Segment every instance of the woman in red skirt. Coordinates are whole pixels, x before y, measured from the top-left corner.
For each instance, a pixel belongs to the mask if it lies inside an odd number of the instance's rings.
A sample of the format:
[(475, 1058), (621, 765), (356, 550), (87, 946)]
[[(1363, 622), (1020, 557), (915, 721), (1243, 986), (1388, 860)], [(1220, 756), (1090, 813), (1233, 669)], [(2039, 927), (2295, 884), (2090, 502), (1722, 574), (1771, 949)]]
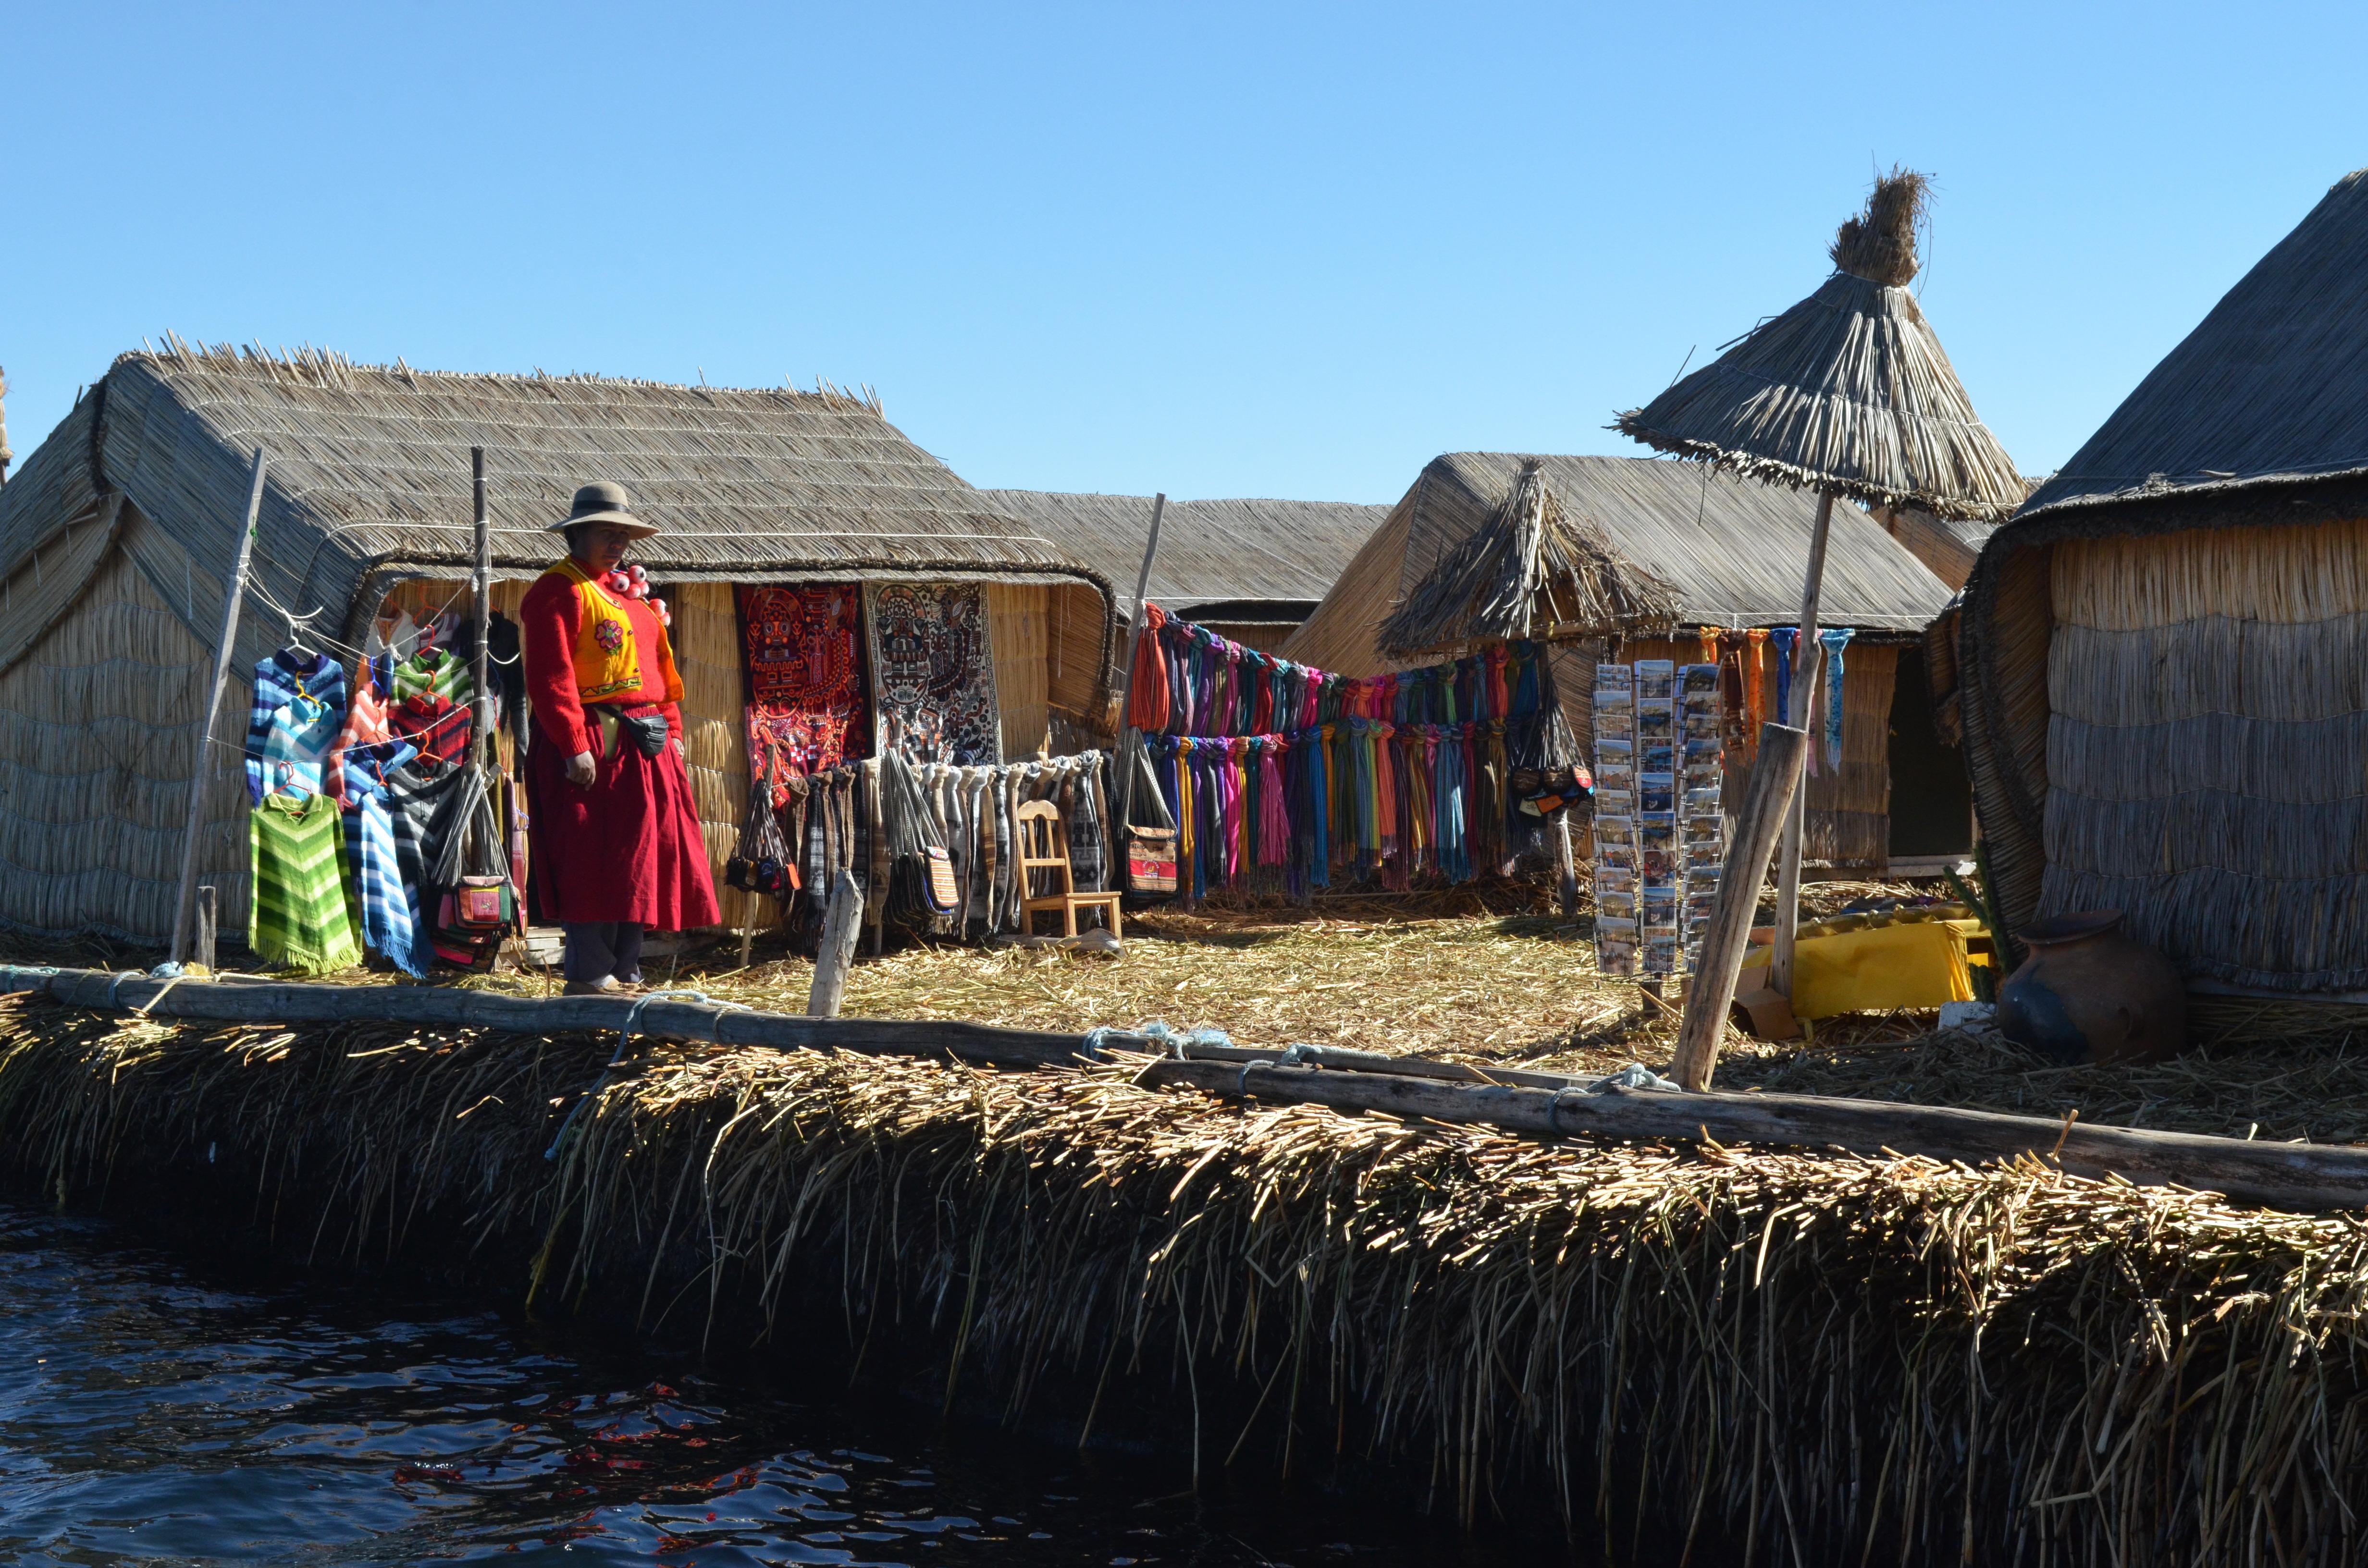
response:
[(601, 579), (618, 568), (631, 544), (661, 529), (632, 516), (622, 486), (601, 481), (577, 490), (570, 517), (552, 528), (566, 536), (570, 555), (546, 571), (525, 595), (521, 613), (525, 672), (535, 727), (525, 767), (532, 818), (531, 879), (543, 912), (564, 926), (566, 994), (597, 994), (640, 983), (639, 956), (645, 929), (675, 931), (713, 925), (720, 917), (705, 846), (683, 758), (679, 706), (682, 691), (665, 626), (646, 603), (611, 591)]

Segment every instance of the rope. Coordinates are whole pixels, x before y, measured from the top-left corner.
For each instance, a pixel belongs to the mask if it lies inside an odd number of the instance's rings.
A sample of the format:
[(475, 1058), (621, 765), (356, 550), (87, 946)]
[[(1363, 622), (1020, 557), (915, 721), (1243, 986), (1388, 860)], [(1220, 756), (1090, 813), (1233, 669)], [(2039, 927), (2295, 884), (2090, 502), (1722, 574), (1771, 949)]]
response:
[(623, 1060), (634, 1033), (638, 1032), (643, 1010), (652, 1003), (663, 1000), (685, 1000), (721, 1010), (752, 1010), (747, 1005), (711, 998), (702, 990), (691, 989), (649, 991), (635, 1000), (620, 1028), (617, 1046), (597, 1082), (573, 1107), (544, 1153), (545, 1162), (556, 1162), (569, 1134), (586, 1106), (598, 1097)]
[(119, 1006), (119, 994), (121, 982), (126, 978), (140, 979), (146, 978), (144, 971), (137, 970), (116, 971), (110, 979), (107, 995), (106, 1006), (112, 1008)]

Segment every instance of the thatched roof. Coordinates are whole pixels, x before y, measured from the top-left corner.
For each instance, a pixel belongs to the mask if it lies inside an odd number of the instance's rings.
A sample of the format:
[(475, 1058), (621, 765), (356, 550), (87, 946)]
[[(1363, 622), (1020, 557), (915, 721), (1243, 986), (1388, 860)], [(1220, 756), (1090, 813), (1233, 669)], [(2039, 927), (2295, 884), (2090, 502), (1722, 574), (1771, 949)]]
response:
[(0, 494), (0, 571), (112, 487), (188, 551), (200, 569), (224, 570), (248, 492), (250, 452), (260, 443), (270, 456), (256, 555), (257, 583), (281, 603), (346, 614), (374, 582), (407, 568), (457, 568), (472, 558), (470, 446), (486, 447), (496, 565), (538, 569), (564, 550), (543, 526), (564, 516), (575, 487), (596, 477), (621, 481), (639, 512), (666, 530), (636, 549), (637, 558), (674, 579), (740, 580), (796, 575), (917, 574), (1103, 583), (1024, 522), (998, 507), (886, 422), (876, 401), (832, 391), (731, 390), (601, 378), (459, 374), (358, 366), (332, 354), (268, 355), (173, 347), (123, 355)]
[(2233, 500), (2263, 488), (2368, 476), (2368, 169), (2338, 181), (2299, 225), (2256, 264), (2135, 389), (2067, 462), (2032, 494), (2017, 519), (2122, 502)]
[[(1264, 499), (1168, 500), (1147, 596), (1154, 604), (1189, 618), (1219, 608), (1234, 619), (1297, 622), (1312, 611), (1355, 553), (1390, 512), (1388, 506)], [(1098, 569), (1117, 590), (1119, 614), (1130, 615), (1154, 505), (1150, 496), (987, 490), (980, 493), (992, 504), (1031, 523), (1070, 556)]]
[(1917, 301), (1905, 286), (1916, 272), (1915, 234), (1923, 196), (1923, 176), (1898, 170), (1878, 181), (1866, 215), (1845, 223), (1830, 253), (1838, 269), (1811, 296), (1737, 339), (1716, 361), (1681, 379), (1645, 407), (1620, 414), (1613, 428), (1665, 452), (1711, 462), (1754, 480), (1827, 492), (1877, 505), (1917, 505), (1939, 515), (1997, 520), (2011, 512), (2025, 493), (2014, 464), (1978, 416)]
[[(1487, 595), (1455, 591), (1476, 559), (1518, 562), (1529, 552), (1497, 548), (1519, 511), (1508, 506), (1527, 463), (1561, 523), (1535, 530), (1538, 560), (1551, 560), (1547, 540), (1581, 568), (1530, 578), (1543, 592), (1534, 600), (1529, 635), (1600, 636), (1706, 624), (1733, 628), (1790, 624), (1797, 619), (1800, 569), (1814, 522), (1814, 503), (1798, 494), (1744, 482), (1709, 469), (1647, 459), (1464, 452), (1433, 459), (1292, 645), (1305, 651), (1321, 644), (1350, 674), (1363, 673), (1342, 656), (1363, 647), (1400, 660), (1466, 641), (1494, 641), (1511, 621), (1487, 613)], [(1824, 593), (1827, 623), (1898, 633), (1918, 632), (1948, 602), (1951, 592), (1864, 512), (1846, 504), (1835, 509)]]

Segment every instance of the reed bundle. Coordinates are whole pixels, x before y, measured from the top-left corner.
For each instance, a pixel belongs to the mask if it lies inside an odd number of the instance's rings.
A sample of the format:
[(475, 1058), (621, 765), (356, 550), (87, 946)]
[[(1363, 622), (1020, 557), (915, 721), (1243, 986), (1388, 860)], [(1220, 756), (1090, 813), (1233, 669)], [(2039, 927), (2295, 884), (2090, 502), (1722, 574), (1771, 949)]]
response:
[(1678, 589), (1650, 570), (1621, 553), (1602, 528), (1565, 510), (1536, 457), (1527, 457), (1500, 506), (1415, 586), (1399, 608), (1382, 622), (1378, 635), (1380, 651), (1396, 659), (1465, 642), (1544, 639), (1564, 624), (1582, 626), (1592, 635), (1666, 627), (1679, 617)]
[(1483, 1132), (1136, 1091), (1117, 1073), (997, 1074), (802, 1053), (657, 1053), (600, 1094), (554, 1171), (538, 1157), (561, 1098), (590, 1081), (608, 1042), (412, 1039), (393, 1030), (183, 1032), (16, 1005), (0, 1016), (0, 1150), (23, 1172), (66, 1194), (159, 1180), (214, 1187), (327, 1255), (535, 1259), (537, 1306), (618, 1303), (653, 1318), (719, 1308), (843, 1314), (852, 1340), (880, 1335), (934, 1345), (952, 1386), (990, 1385), (1015, 1413), (1062, 1399), (1086, 1425), (1159, 1393), (1203, 1471), (1231, 1463), (1299, 1474), (1347, 1451), (1427, 1470), (1432, 1499), (1470, 1517), (1540, 1497), (1622, 1556), (1641, 1518), (1757, 1561), (2349, 1561), (2366, 1465), (2368, 1226), (2238, 1210), (2202, 1196), (1918, 1162), (1524, 1142)]

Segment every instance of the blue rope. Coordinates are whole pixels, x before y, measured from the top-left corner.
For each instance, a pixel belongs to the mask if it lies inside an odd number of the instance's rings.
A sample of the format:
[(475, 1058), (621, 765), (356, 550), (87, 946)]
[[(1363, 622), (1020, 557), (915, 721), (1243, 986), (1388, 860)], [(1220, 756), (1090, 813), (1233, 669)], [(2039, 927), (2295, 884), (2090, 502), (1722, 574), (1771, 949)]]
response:
[(618, 1043), (599, 1078), (570, 1110), (544, 1154), (546, 1162), (556, 1162), (570, 1131), (586, 1105), (598, 1098), (624, 1058), (632, 1037), (638, 1030), (643, 1008), (659, 1000), (686, 1000), (722, 1010), (752, 1010), (747, 1005), (711, 998), (703, 991), (693, 989), (652, 991), (635, 999), (620, 1031)]

